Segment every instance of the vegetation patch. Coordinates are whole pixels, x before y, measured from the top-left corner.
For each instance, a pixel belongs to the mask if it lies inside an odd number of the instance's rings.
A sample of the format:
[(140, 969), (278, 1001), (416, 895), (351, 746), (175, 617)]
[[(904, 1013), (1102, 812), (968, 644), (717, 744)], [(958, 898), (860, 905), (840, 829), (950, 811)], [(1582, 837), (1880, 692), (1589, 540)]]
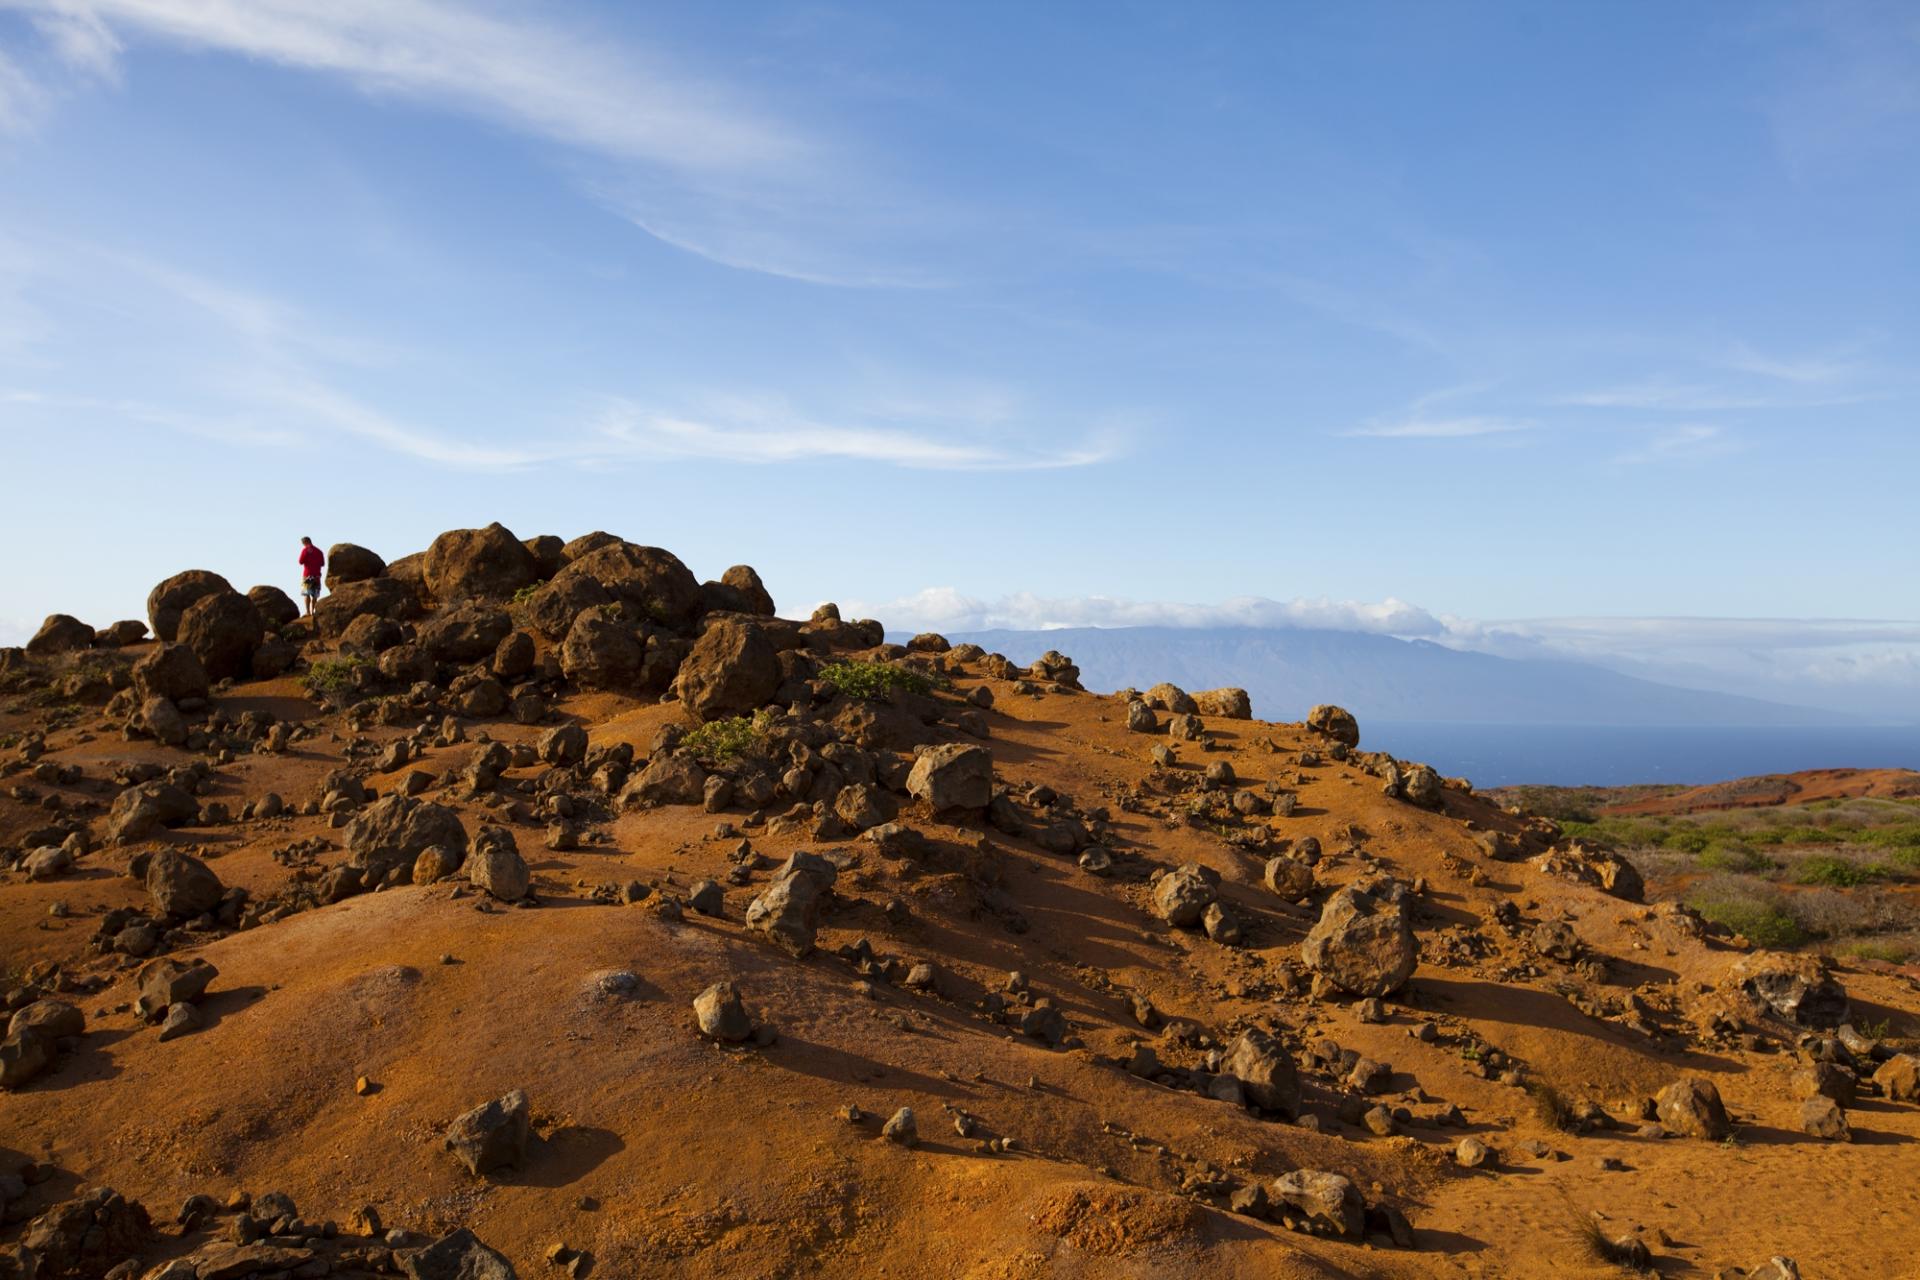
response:
[(1792, 947), (1804, 941), (1807, 935), (1801, 924), (1787, 908), (1782, 897), (1764, 886), (1742, 883), (1727, 877), (1716, 877), (1695, 889), (1687, 898), (1687, 903), (1706, 920), (1723, 926), (1763, 947)]
[(358, 655), (345, 655), (335, 658), (324, 658), (310, 663), (307, 672), (300, 677), (300, 682), (306, 690), (330, 701), (338, 700), (352, 690), (355, 670), (369, 665), (367, 659)]
[(936, 686), (932, 677), (906, 668), (884, 663), (853, 661), (833, 663), (820, 671), (820, 678), (840, 693), (852, 697), (872, 700), (883, 699), (896, 691), (925, 695)]
[(762, 740), (773, 719), (769, 712), (762, 710), (750, 716), (740, 715), (707, 722), (687, 734), (681, 744), (700, 758), (714, 760), (730, 760), (752, 751)]

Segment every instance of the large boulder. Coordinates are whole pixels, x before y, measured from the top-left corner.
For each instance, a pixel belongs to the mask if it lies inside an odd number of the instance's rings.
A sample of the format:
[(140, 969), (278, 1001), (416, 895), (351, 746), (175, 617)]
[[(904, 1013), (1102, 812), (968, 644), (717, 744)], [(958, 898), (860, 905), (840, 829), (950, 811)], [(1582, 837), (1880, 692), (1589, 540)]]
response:
[(467, 1228), (460, 1228), (442, 1237), (425, 1248), (398, 1254), (404, 1275), (410, 1280), (517, 1280), (517, 1272), (506, 1258), (483, 1243)]
[(633, 624), (612, 617), (601, 606), (587, 609), (574, 618), (560, 648), (559, 657), (562, 670), (566, 678), (582, 688), (599, 689), (627, 689), (638, 682), (645, 655), (645, 642)]
[(992, 799), (992, 759), (987, 749), (973, 744), (950, 743), (926, 748), (915, 760), (907, 780), (907, 792), (936, 812), (955, 809), (974, 810), (985, 809)]
[(534, 561), (538, 577), (543, 580), (549, 579), (563, 568), (567, 562), (564, 551), (565, 543), (558, 536), (548, 534), (524, 539), (523, 544)]
[(631, 622), (645, 621), (676, 628), (686, 628), (702, 614), (705, 605), (698, 582), (680, 559), (663, 549), (613, 541), (573, 559), (552, 581), (565, 592), (574, 580), (592, 580), (623, 606), (623, 615)]
[(28, 653), (39, 656), (83, 650), (94, 646), (96, 636), (94, 628), (69, 615), (55, 614), (47, 617), (37, 632), (27, 643), (25, 647)]
[(699, 804), (703, 802), (708, 775), (703, 767), (689, 755), (661, 753), (651, 758), (644, 769), (629, 781), (620, 794), (620, 806), (674, 804)]
[(301, 609), (286, 592), (277, 586), (262, 584), (251, 587), (246, 594), (268, 629), (277, 630), (301, 617)]
[(562, 573), (536, 590), (525, 602), (525, 616), (530, 626), (549, 640), (558, 642), (566, 637), (579, 618), (588, 610), (615, 604), (615, 597), (600, 582), (589, 576)]
[(1199, 709), (1194, 699), (1178, 686), (1167, 682), (1161, 682), (1151, 687), (1144, 696), (1144, 700), (1150, 708), (1175, 714), (1195, 714)]
[(385, 576), (340, 585), (315, 606), (315, 625), (321, 635), (330, 638), (341, 637), (358, 617), (369, 616), (396, 622), (415, 616), (420, 606), (419, 594), (412, 582), (391, 573)]
[(676, 686), (683, 705), (702, 721), (751, 712), (772, 701), (781, 683), (781, 669), (775, 648), (761, 628), (743, 620), (729, 617), (716, 619), (707, 626), (679, 668)]
[(1247, 720), (1252, 718), (1251, 699), (1245, 688), (1224, 687), (1219, 689), (1197, 692), (1191, 696), (1200, 714), (1230, 719)]
[(80, 1036), (85, 1031), (85, 1017), (81, 1010), (73, 1004), (57, 999), (46, 998), (31, 1002), (14, 1013), (6, 1025), (7, 1034), (12, 1034), (29, 1027), (37, 1029), (55, 1040)]
[(382, 558), (370, 550), (355, 544), (339, 543), (329, 548), (326, 554), (326, 584), (329, 590), (343, 584), (368, 580), (382, 576), (387, 572), (387, 566)]
[(1910, 1053), (1899, 1053), (1889, 1058), (1879, 1066), (1871, 1078), (1888, 1100), (1910, 1102), (1920, 1101), (1920, 1058)]
[(1709, 1081), (1699, 1078), (1685, 1078), (1667, 1086), (1656, 1095), (1655, 1106), (1660, 1125), (1671, 1135), (1721, 1141), (1731, 1135), (1732, 1127), (1716, 1087)]
[(1306, 722), (1308, 727), (1349, 747), (1357, 747), (1360, 739), (1357, 722), (1351, 713), (1336, 705), (1323, 704), (1312, 707)]
[(124, 647), (140, 643), (145, 639), (148, 633), (148, 625), (143, 621), (128, 619), (115, 622), (97, 632), (95, 638), (96, 645), (102, 647)]
[(489, 825), (481, 828), (473, 840), (473, 848), (465, 863), (469, 880), (498, 901), (516, 902), (526, 897), (530, 887), (530, 873), (511, 832), (503, 826)]
[(505, 598), (539, 581), (539, 565), (525, 545), (500, 523), (495, 522), (483, 528), (451, 530), (438, 536), (427, 550), (424, 568), (425, 583), (430, 595), (444, 604), (472, 597)]
[(1349, 885), (1335, 893), (1324, 906), (1319, 920), (1301, 946), (1306, 963), (1338, 989), (1359, 997), (1383, 997), (1399, 989), (1411, 975), (1417, 962), (1417, 946), (1403, 901), (1389, 901)]
[(467, 834), (456, 812), (444, 806), (397, 794), (383, 797), (355, 815), (346, 830), (350, 865), (362, 871), (363, 878), (375, 883), (397, 866), (411, 866), (424, 851), (433, 846), (444, 846), (463, 855), (468, 846)]
[(1739, 958), (1727, 970), (1731, 983), (1752, 1002), (1763, 1016), (1773, 1016), (1801, 1026), (1831, 1028), (1847, 1020), (1850, 1012), (1850, 1000), (1845, 989), (1820, 956), (1762, 950)]
[(701, 589), (707, 611), (729, 611), (769, 617), (775, 614), (774, 603), (756, 571), (751, 566), (737, 565), (728, 569), (718, 581), (707, 581)]
[(500, 644), (513, 629), (512, 619), (506, 610), (472, 599), (444, 608), (417, 629), (417, 643), (441, 660), (454, 663), (470, 663), (492, 655)]
[(521, 1164), (531, 1133), (530, 1107), (526, 1092), (516, 1089), (500, 1098), (472, 1109), (455, 1119), (445, 1132), (442, 1144), (474, 1175), (482, 1175), (495, 1169)]
[(1200, 924), (1208, 907), (1216, 901), (1218, 894), (1218, 874), (1197, 863), (1185, 863), (1161, 876), (1155, 883), (1152, 896), (1156, 912), (1171, 925), (1181, 928), (1190, 928)]
[(1361, 1197), (1348, 1178), (1334, 1173), (1300, 1169), (1282, 1175), (1271, 1184), (1270, 1193), (1273, 1199), (1305, 1216), (1310, 1225), (1354, 1238), (1362, 1237), (1365, 1229), (1365, 1208)]
[(171, 641), (176, 639), (181, 618), (187, 608), (202, 597), (221, 592), (233, 592), (234, 588), (224, 577), (209, 570), (187, 570), (168, 578), (152, 589), (147, 600), (147, 615), (155, 636), (160, 640)]
[(162, 698), (174, 703), (193, 698), (206, 698), (210, 689), (210, 680), (206, 669), (192, 648), (180, 643), (160, 643), (137, 660), (130, 671), (134, 693), (143, 701), (153, 698)]
[(199, 659), (212, 680), (243, 678), (250, 674), (252, 654), (265, 638), (265, 627), (259, 612), (246, 596), (230, 589), (206, 594), (187, 607), (181, 615), (177, 632), (178, 640), (189, 647)]
[(1262, 1110), (1275, 1112), (1289, 1118), (1297, 1115), (1302, 1097), (1295, 1065), (1283, 1045), (1257, 1026), (1243, 1031), (1230, 1046), (1219, 1070), (1238, 1081), (1247, 1101)]
[(160, 911), (169, 915), (188, 918), (208, 913), (218, 907), (225, 890), (217, 875), (199, 859), (172, 849), (162, 849), (148, 859), (144, 885)]
[(30, 1082), (54, 1061), (57, 1046), (54, 1038), (42, 1030), (30, 1026), (10, 1031), (0, 1041), (0, 1088), (15, 1088)]
[(830, 891), (836, 877), (835, 868), (823, 858), (806, 851), (796, 851), (782, 865), (767, 888), (749, 904), (745, 916), (747, 927), (766, 933), (779, 945), (797, 958), (804, 956), (812, 950), (825, 897)]
[(623, 540), (607, 531), (595, 531), (580, 536), (566, 542), (562, 549), (562, 559), (569, 564), (603, 547), (620, 544)]

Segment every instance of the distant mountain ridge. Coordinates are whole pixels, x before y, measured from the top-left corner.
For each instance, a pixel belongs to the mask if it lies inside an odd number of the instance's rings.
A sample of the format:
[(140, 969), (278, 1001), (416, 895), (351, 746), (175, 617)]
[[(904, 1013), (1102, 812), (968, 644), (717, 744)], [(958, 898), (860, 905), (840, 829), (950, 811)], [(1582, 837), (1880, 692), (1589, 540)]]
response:
[(1336, 702), (1366, 720), (1501, 724), (1754, 727), (1843, 726), (1865, 723), (1856, 716), (1656, 683), (1590, 664), (1558, 660), (1518, 660), (1362, 632), (1302, 629), (1139, 627), (949, 633), (955, 644), (966, 639), (1024, 664), (1051, 648), (1073, 657), (1088, 688), (1103, 691), (1169, 681), (1194, 690), (1229, 685), (1246, 688), (1261, 719), (1299, 720), (1314, 703)]

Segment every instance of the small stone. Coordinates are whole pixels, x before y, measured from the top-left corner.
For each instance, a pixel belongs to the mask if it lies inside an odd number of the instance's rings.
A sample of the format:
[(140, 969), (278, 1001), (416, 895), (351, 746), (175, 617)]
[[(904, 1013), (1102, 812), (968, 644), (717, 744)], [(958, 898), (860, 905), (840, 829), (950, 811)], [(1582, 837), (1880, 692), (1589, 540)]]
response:
[(910, 1107), (903, 1106), (896, 1111), (883, 1127), (882, 1134), (886, 1139), (911, 1148), (918, 1142), (917, 1125), (914, 1112)]

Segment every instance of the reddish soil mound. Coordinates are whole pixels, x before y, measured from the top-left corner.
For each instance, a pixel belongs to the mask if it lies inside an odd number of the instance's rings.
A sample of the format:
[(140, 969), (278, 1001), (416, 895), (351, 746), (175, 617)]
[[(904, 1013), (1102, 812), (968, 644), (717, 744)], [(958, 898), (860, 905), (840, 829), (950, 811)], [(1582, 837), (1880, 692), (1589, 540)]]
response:
[(1920, 772), (1898, 769), (1821, 769), (1785, 774), (1757, 776), (1691, 788), (1671, 794), (1639, 798), (1602, 807), (1600, 813), (1622, 816), (1644, 816), (1694, 813), (1733, 808), (1755, 808), (1827, 800), (1871, 797), (1892, 799), (1920, 797)]

